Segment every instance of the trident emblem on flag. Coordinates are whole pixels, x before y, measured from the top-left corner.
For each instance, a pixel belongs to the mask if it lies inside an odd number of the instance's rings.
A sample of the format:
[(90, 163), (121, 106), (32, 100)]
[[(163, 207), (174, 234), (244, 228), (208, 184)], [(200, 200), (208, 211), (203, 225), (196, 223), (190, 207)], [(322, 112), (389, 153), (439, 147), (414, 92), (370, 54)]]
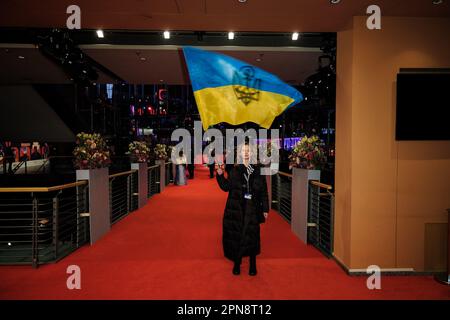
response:
[(233, 88), (236, 95), (237, 99), (241, 101), (246, 105), (253, 101), (258, 101), (260, 92), (259, 89), (261, 80), (254, 77), (255, 71), (252, 66), (245, 66), (241, 67), (239, 71), (235, 71), (233, 77)]

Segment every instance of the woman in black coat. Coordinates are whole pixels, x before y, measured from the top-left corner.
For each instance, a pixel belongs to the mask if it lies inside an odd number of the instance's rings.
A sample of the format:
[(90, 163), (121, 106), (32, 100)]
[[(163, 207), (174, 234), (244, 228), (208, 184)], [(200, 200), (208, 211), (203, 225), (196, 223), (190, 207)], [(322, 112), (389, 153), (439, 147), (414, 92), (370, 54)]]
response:
[(260, 167), (249, 163), (250, 156), (249, 145), (244, 145), (242, 149), (243, 164), (235, 165), (227, 179), (224, 175), (223, 165), (219, 166), (217, 170), (217, 180), (219, 185), (222, 190), (229, 193), (223, 219), (223, 236), (222, 240), (224, 253), (225, 257), (234, 261), (233, 274), (237, 275), (240, 274), (240, 266), (242, 257), (250, 256), (250, 265), (249, 274), (253, 276), (257, 274), (256, 265), (256, 257), (260, 252), (260, 223), (264, 222), (268, 215), (269, 207), (266, 181), (265, 176), (260, 174)]

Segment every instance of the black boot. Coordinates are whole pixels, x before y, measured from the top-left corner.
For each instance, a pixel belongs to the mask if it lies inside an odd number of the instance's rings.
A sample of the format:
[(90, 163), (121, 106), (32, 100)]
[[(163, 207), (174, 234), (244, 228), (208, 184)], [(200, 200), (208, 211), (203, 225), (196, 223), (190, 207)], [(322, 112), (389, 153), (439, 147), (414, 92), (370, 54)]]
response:
[(234, 263), (233, 271), (232, 271), (234, 275), (240, 275), (240, 266), (241, 262), (240, 259), (237, 259)]
[(252, 276), (256, 276), (257, 272), (256, 265), (256, 256), (250, 256), (250, 260), (249, 275)]

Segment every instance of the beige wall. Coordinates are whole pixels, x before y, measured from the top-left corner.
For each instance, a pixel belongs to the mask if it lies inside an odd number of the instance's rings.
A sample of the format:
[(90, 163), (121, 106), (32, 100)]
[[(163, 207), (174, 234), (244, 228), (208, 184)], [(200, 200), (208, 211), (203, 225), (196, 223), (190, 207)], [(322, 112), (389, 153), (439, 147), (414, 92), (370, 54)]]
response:
[(425, 231), (428, 224), (442, 224), (436, 230), (444, 230), (447, 221), (446, 208), (450, 208), (450, 141), (395, 142), (395, 122), (396, 76), (400, 68), (441, 67), (450, 68), (450, 45), (448, 39), (449, 19), (383, 17), (381, 30), (367, 30), (365, 17), (355, 17), (348, 29), (338, 33), (336, 146), (336, 179), (335, 256), (351, 269), (361, 269), (373, 264), (386, 268), (413, 268), (417, 271), (424, 271), (425, 256), (445, 260), (441, 243), (430, 244), (433, 238)]

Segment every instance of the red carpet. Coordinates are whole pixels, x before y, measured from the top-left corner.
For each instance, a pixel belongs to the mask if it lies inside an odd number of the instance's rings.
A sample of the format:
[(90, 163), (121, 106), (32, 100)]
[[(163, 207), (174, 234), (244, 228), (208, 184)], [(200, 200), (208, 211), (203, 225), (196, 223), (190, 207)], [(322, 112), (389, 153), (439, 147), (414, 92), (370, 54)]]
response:
[[(189, 186), (170, 186), (161, 194), (150, 199), (146, 207), (133, 213), (112, 227), (111, 232), (93, 246), (85, 246), (56, 264), (44, 265), (35, 270), (28, 266), (0, 266), (0, 299), (7, 299), (450, 299), (449, 287), (438, 284), (430, 277), (408, 276), (382, 276), (382, 289), (371, 291), (366, 288), (366, 277), (348, 277), (333, 260), (328, 260), (312, 247), (304, 245), (291, 233), (289, 225), (275, 212), (271, 212), (261, 231), (262, 253), (258, 258), (258, 276), (248, 277), (248, 259), (244, 260), (241, 275), (237, 277), (231, 274), (232, 263), (223, 258), (221, 243), (221, 222), (226, 196), (218, 187), (215, 180), (209, 180), (207, 170), (197, 167), (195, 180), (189, 180)], [(81, 290), (67, 290), (66, 285), (66, 268), (73, 263), (81, 267)]]

